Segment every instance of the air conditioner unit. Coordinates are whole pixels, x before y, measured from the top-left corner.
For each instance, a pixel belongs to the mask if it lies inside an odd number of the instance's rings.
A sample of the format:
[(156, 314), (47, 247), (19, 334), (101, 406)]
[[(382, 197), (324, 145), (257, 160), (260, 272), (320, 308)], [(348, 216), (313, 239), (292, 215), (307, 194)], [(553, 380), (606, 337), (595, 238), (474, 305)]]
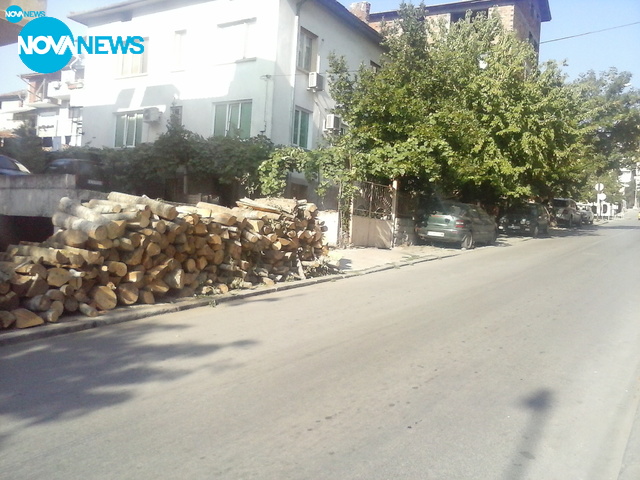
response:
[(342, 122), (340, 116), (333, 114), (329, 114), (326, 116), (325, 123), (325, 130), (338, 131), (340, 130)]
[(151, 123), (156, 122), (160, 120), (161, 113), (159, 109), (156, 107), (151, 107), (149, 108), (145, 108), (143, 112), (143, 121), (149, 123)]
[(320, 73), (316, 72), (310, 72), (308, 78), (308, 89), (315, 91), (324, 91), (324, 77)]

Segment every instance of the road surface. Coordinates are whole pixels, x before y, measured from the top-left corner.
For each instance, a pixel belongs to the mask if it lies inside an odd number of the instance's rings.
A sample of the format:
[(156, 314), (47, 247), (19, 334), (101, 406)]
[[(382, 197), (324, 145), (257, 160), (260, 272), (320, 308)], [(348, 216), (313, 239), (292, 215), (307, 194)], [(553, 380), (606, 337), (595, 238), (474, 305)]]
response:
[(558, 231), (550, 237), (480, 248), (454, 257), (318, 285), (43, 340), (0, 348), (0, 479), (100, 479), (421, 480), (555, 480), (616, 480), (627, 461), (638, 457), (627, 449), (640, 396), (640, 221), (617, 220), (600, 227)]

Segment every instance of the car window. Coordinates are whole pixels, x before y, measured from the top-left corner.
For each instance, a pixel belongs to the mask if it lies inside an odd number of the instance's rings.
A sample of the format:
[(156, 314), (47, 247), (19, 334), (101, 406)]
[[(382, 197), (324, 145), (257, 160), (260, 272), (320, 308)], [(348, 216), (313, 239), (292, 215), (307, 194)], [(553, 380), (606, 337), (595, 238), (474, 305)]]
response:
[(554, 207), (567, 207), (569, 203), (569, 201), (565, 199), (553, 199), (552, 203)]

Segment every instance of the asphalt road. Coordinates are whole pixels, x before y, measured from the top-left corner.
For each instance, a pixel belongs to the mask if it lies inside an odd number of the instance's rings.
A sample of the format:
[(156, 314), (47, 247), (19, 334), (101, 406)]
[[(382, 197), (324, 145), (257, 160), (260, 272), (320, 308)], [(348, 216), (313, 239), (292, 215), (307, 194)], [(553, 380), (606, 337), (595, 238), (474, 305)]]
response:
[(352, 479), (613, 480), (639, 456), (628, 444), (640, 398), (640, 221), (618, 220), (605, 226), (555, 232), (551, 237), (475, 249), (450, 258), (189, 311), (0, 348), (0, 479), (55, 479), (235, 479), (286, 480)]

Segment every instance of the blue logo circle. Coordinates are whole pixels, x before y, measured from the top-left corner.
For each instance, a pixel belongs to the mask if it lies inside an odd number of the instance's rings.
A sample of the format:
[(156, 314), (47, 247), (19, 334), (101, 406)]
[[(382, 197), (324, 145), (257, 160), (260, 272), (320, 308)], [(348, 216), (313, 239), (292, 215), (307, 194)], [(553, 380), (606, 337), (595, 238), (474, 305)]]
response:
[(12, 5), (5, 10), (5, 16), (6, 20), (12, 23), (18, 23), (23, 19), (24, 15), (23, 9), (20, 6)]
[[(39, 73), (51, 73), (60, 70), (67, 65), (73, 55), (72, 33), (68, 26), (62, 21), (52, 17), (40, 17), (32, 20), (23, 27), (19, 35), (19, 55), (24, 64), (29, 68)], [(67, 36), (69, 41), (65, 41)]]

